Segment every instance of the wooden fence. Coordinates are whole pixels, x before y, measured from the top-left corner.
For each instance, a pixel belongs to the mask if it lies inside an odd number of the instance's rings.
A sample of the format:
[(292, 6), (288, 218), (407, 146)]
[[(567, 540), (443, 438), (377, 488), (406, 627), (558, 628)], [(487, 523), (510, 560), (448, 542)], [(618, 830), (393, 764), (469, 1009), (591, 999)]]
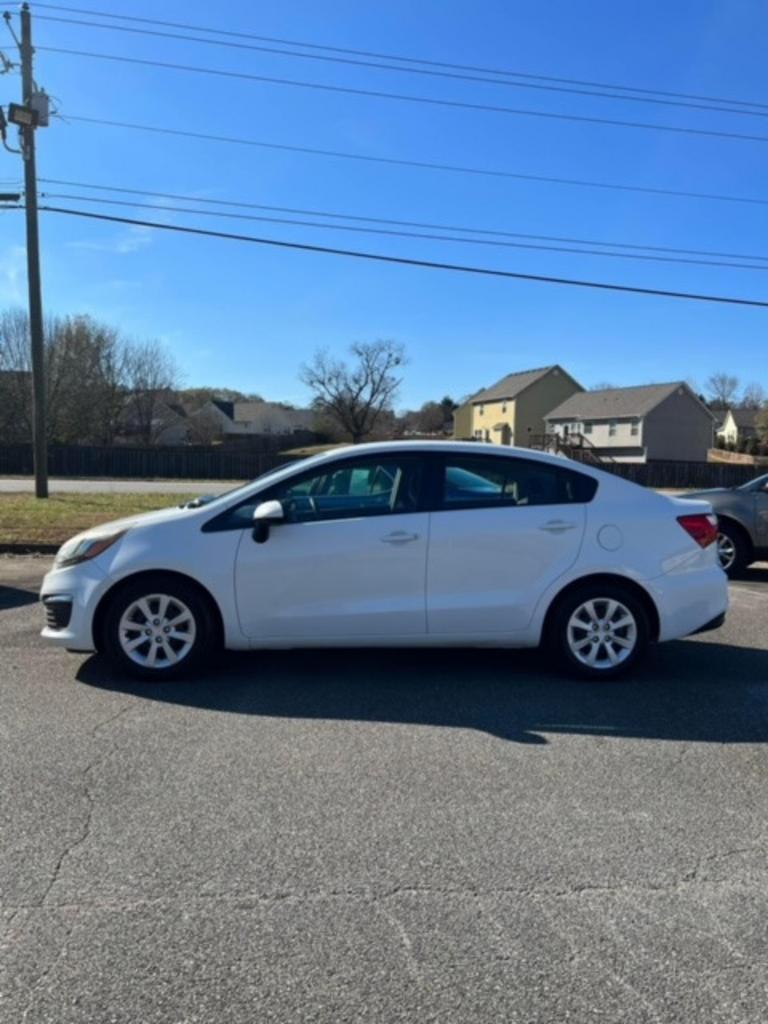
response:
[[(289, 461), (289, 457), (280, 454), (276, 443), (272, 449), (255, 451), (196, 446), (144, 448), (116, 446), (50, 446), (48, 456), (48, 473), (55, 477), (150, 479), (204, 479), (249, 480)], [(33, 470), (31, 445), (26, 445), (0, 446), (0, 475), (30, 475)]]
[[(207, 479), (248, 480), (293, 460), (277, 450), (286, 443), (284, 439), (275, 438), (257, 451), (201, 446), (138, 448), (118, 446), (52, 446), (49, 450), (48, 470), (51, 476), (90, 478), (171, 479)], [(757, 467), (720, 463), (658, 461), (646, 464), (604, 463), (601, 468), (648, 487), (671, 489), (704, 488), (740, 485), (760, 474)], [(31, 445), (0, 446), (0, 475), (30, 475), (32, 471)]]
[(753, 466), (733, 465), (720, 463), (666, 461), (658, 461), (643, 464), (623, 463), (605, 463), (600, 468), (642, 485), (654, 488), (677, 490), (740, 486), (759, 475), (761, 471)]

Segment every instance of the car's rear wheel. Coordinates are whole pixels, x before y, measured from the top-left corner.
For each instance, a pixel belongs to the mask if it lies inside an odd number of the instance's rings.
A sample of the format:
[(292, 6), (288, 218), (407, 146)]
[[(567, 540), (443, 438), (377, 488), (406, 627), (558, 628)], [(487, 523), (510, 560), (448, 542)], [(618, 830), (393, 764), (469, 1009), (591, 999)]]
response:
[(748, 554), (747, 547), (738, 529), (727, 523), (720, 523), (718, 528), (717, 549), (720, 565), (729, 577), (738, 576), (748, 565)]
[(561, 665), (581, 677), (609, 679), (622, 675), (631, 669), (646, 652), (649, 641), (648, 617), (642, 603), (629, 588), (610, 584), (586, 585), (570, 592), (557, 604), (548, 633), (548, 645)]
[(213, 619), (205, 598), (194, 585), (164, 574), (152, 574), (128, 583), (119, 589), (111, 600), (104, 617), (101, 649), (118, 668), (136, 677), (154, 680), (176, 678), (193, 670), (211, 646), (215, 635)]

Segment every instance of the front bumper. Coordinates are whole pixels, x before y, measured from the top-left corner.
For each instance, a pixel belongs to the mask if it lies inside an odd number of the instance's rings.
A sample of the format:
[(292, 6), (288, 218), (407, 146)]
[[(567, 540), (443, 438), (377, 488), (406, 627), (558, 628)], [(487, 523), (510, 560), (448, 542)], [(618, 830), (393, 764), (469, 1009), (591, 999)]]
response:
[(95, 564), (87, 562), (80, 565), (63, 569), (53, 569), (44, 578), (40, 594), (46, 616), (46, 623), (40, 635), (53, 645), (84, 652), (96, 650), (93, 632), (93, 617), (100, 599), (108, 585), (108, 578)]

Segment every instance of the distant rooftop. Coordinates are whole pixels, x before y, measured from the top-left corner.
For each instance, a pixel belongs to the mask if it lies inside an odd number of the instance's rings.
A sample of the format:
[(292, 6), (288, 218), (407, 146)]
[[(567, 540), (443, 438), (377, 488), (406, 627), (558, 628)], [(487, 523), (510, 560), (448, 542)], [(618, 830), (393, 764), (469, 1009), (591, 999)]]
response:
[(668, 383), (654, 384), (580, 392), (572, 396), (547, 414), (546, 420), (569, 419), (580, 420), (617, 418), (624, 417), (642, 417), (679, 389), (688, 390), (685, 382), (678, 381)]
[(555, 369), (565, 376), (568, 376), (562, 368), (554, 364), (549, 366), (517, 372), (509, 374), (490, 387), (480, 391), (471, 397), (470, 401), (474, 404), (493, 401), (513, 399), (525, 389)]

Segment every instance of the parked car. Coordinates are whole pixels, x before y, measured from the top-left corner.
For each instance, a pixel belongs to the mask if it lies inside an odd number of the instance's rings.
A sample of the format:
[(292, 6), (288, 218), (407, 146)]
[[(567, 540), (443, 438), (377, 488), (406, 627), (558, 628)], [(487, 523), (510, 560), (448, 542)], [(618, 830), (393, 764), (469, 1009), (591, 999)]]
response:
[(685, 497), (708, 500), (718, 518), (718, 551), (721, 565), (730, 577), (738, 576), (751, 562), (768, 558), (768, 474), (764, 474), (741, 486), (732, 488), (720, 488), (696, 492)]
[(40, 593), (48, 621), (41, 635), (70, 650), (104, 652), (121, 670), (156, 680), (186, 673), (213, 650), (299, 647), (464, 646), (543, 647), (574, 672), (599, 678), (617, 675), (636, 663), (649, 643), (681, 637), (722, 624), (727, 606), (727, 582), (718, 562), (716, 520), (708, 503), (666, 497), (599, 470), (526, 449), (447, 442), (394, 442), (337, 449), (274, 472), (208, 502), (159, 511), (108, 524), (75, 537), (61, 548)]

